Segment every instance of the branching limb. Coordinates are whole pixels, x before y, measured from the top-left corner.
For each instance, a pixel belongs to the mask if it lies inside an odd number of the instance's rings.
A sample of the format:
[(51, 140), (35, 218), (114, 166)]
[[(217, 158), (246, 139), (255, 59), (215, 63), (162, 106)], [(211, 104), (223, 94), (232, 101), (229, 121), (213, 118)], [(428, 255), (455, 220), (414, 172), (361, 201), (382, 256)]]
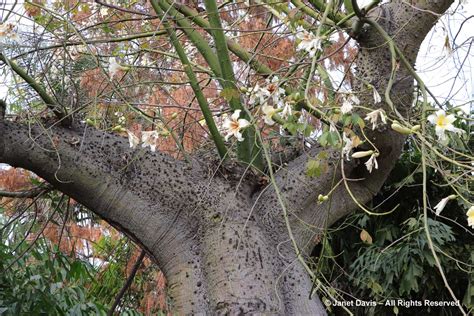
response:
[(0, 53), (0, 60), (6, 64), (28, 84), (32, 88), (36, 91), (42, 100), (44, 101), (48, 108), (52, 110), (56, 117), (60, 120), (63, 125), (69, 125), (71, 122), (71, 117), (67, 115), (66, 109), (59, 104), (57, 102), (54, 98), (50, 96), (42, 86), (23, 69), (14, 62), (6, 57), (3, 53)]
[(167, 17), (156, 0), (152, 0), (151, 3), (156, 12), (163, 17), (163, 24), (168, 33), (172, 43), (182, 63), (191, 85), (208, 127), (213, 140), (221, 158), (224, 159), (228, 153), (222, 137), (218, 130), (214, 120), (207, 100), (198, 82), (198, 80), (193, 70), (188, 57), (175, 32), (167, 21)]

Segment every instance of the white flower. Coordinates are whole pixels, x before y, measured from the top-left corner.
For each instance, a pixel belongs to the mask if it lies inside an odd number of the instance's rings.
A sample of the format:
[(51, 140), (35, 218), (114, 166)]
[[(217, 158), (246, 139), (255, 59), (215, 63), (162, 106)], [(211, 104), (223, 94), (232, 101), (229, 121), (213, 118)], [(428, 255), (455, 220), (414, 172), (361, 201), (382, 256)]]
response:
[(461, 133), (465, 131), (458, 128), (454, 127), (452, 123), (456, 120), (453, 114), (446, 115), (445, 110), (439, 110), (434, 114), (428, 116), (427, 120), (435, 126), (435, 130), (438, 137), (442, 142), (447, 142), (447, 137), (444, 131), (449, 131), (457, 133)]
[(350, 154), (354, 146), (353, 145), (353, 141), (347, 136), (345, 132), (344, 131), (342, 135), (343, 137), (344, 146), (342, 149), (342, 154), (343, 156), (346, 155), (346, 160), (349, 161), (350, 159)]
[(130, 146), (130, 148), (134, 148), (138, 145), (140, 140), (139, 139), (136, 135), (134, 135), (131, 131), (127, 130), (128, 138)]
[(290, 103), (286, 102), (285, 102), (283, 106), (283, 109), (280, 115), (283, 119), (288, 119), (289, 116), (292, 115), (292, 107)]
[(265, 105), (261, 107), (262, 111), (264, 114), (265, 115), (264, 118), (265, 123), (271, 126), (272, 124), (273, 126), (275, 122), (273, 121), (272, 116), (278, 112), (278, 109), (272, 108), (274, 107), (267, 105)]
[(454, 195), (450, 195), (442, 199), (434, 208), (434, 209), (436, 212), (437, 217), (445, 207), (448, 201), (456, 198), (458, 196)]
[(120, 71), (125, 71), (129, 69), (130, 68), (121, 65), (117, 62), (116, 58), (110, 58), (109, 63), (108, 71), (111, 78), (112, 78)]
[(304, 50), (308, 52), (310, 56), (310, 57), (314, 57), (317, 51), (318, 51), (322, 50), (321, 41), (321, 39), (313, 34), (307, 31), (303, 28), (300, 25), (297, 29), (296, 38), (300, 40), (300, 42), (297, 46), (297, 51)]
[(144, 147), (150, 146), (151, 151), (154, 152), (156, 151), (156, 140), (158, 139), (159, 135), (157, 131), (143, 131), (142, 134), (141, 139), (142, 143), (142, 147), (146, 148)]
[(342, 106), (341, 105), (341, 110), (342, 114), (346, 114), (352, 111), (353, 107), (351, 102), (350, 101), (346, 99), (345, 101), (344, 99)]
[(374, 103), (377, 104), (381, 102), (382, 100), (380, 95), (374, 86), (373, 88), (372, 86), (373, 93)]
[(360, 104), (360, 100), (355, 95), (351, 95), (348, 97), (344, 98), (343, 105), (342, 103), (341, 110), (342, 114), (346, 114), (352, 111), (353, 107), (353, 104), (358, 105)]
[(378, 153), (373, 153), (369, 159), (365, 164), (367, 169), (369, 172), (370, 173), (372, 172), (373, 168), (378, 169), (378, 164), (376, 158), (378, 155)]
[(474, 228), (474, 205), (470, 207), (466, 214), (468, 218), (468, 226), (472, 226), (470, 227)]
[(228, 141), (228, 139), (232, 136), (237, 137), (235, 138), (239, 141), (243, 141), (244, 139), (241, 134), (241, 130), (249, 126), (251, 124), (245, 119), (239, 119), (240, 114), (242, 110), (235, 110), (230, 119), (228, 118), (224, 121), (223, 126), (227, 131), (227, 135), (225, 136), (225, 140)]
[(377, 157), (379, 156), (379, 153), (372, 150), (368, 151), (361, 151), (353, 153), (352, 156), (354, 158), (362, 158), (370, 155), (370, 158), (365, 163), (366, 167), (370, 174), (372, 172), (373, 168), (378, 169), (378, 164), (376, 158)]
[(261, 104), (265, 103), (265, 100), (268, 92), (257, 84), (256, 83), (255, 87), (248, 92), (249, 96), (249, 102), (252, 106), (253, 105), (258, 103)]
[(372, 125), (372, 130), (375, 130), (376, 126), (377, 127), (379, 119), (384, 123), (382, 124), (386, 124), (386, 118), (385, 111), (382, 109), (378, 109), (368, 113), (365, 118), (365, 120), (369, 121)]
[(285, 90), (277, 85), (279, 80), (278, 76), (274, 76), (271, 80), (267, 79), (267, 81), (266, 79), (267, 85), (264, 89), (268, 92), (268, 96), (272, 98), (274, 104), (276, 104), (279, 102), (281, 95), (285, 95)]
[(101, 16), (103, 17), (108, 14), (109, 9), (107, 8), (109, 7), (101, 7), (100, 11), (99, 11)]
[(255, 87), (248, 92), (249, 96), (249, 102), (251, 105), (258, 104), (262, 105), (266, 104), (270, 100), (272, 101), (272, 105), (276, 105), (281, 103), (281, 97), (285, 95), (285, 90), (278, 86), (279, 77), (275, 76), (271, 80), (267, 79), (266, 81), (267, 85), (265, 87), (261, 87), (256, 83)]

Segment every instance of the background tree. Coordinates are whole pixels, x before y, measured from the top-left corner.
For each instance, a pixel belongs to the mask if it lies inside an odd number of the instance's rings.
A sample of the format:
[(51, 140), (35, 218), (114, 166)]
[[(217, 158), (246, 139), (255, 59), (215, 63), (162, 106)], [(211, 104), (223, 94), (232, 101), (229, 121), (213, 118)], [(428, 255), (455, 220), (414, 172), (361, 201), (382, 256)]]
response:
[[(74, 199), (136, 242), (157, 263), (167, 280), (172, 309), (180, 313), (237, 313), (326, 314), (324, 303), (342, 299), (341, 295), (325, 282), (309, 256), (319, 244), (318, 266), (327, 261), (328, 228), (358, 208), (372, 217), (408, 211), (387, 202), (373, 208), (367, 205), (382, 188), (409, 138), (412, 144), (406, 148), (419, 154), (417, 170), (421, 175), (420, 216), (406, 221), (405, 237), (422, 232), (426, 246), (418, 258), (430, 258), (451, 300), (457, 300), (460, 293), (450, 287), (443, 264), (454, 256), (441, 248), (455, 237), (447, 228), (429, 218), (428, 174), (433, 170), (441, 174), (439, 187), (448, 187), (448, 195), (433, 208), (438, 215), (452, 199), (463, 205), (451, 220), (461, 226), (467, 237), (473, 238), (467, 227), (474, 222), (469, 183), (473, 168), (465, 119), (446, 103), (433, 108), (428, 102), (429, 91), (413, 69), (419, 46), (436, 21), (449, 7), (452, 1), (371, 3), (363, 8), (354, 1), (345, 3), (309, 1), (232, 3), (211, 1), (182, 3), (158, 0), (132, 3), (26, 2), (23, 8), (32, 21), (20, 42), (29, 40), (28, 45), (15, 44), (15, 24), (2, 23), (2, 50), (0, 56), (10, 81), (18, 83), (8, 92), (8, 108), (2, 103), (0, 162), (32, 171), (57, 190)], [(354, 271), (360, 275), (361, 291), (368, 289), (379, 295), (381, 277), (358, 271), (356, 259)], [(413, 287), (402, 282), (420, 276), (413, 267), (401, 280), (399, 296)], [(365, 228), (359, 238), (371, 245), (373, 238)], [(4, 20), (18, 12), (12, 7)], [(342, 69), (342, 80), (332, 75)], [(465, 307), (472, 308), (472, 301), (465, 299)], [(402, 273), (393, 268), (396, 279)], [(473, 263), (462, 263), (470, 270)], [(458, 312), (468, 313), (461, 305)]]

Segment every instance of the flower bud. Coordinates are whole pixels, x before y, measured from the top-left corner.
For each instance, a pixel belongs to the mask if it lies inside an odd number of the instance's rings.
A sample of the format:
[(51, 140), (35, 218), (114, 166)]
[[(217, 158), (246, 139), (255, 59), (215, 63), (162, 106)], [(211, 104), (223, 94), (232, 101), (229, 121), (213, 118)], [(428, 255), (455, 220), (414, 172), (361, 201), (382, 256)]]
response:
[(400, 125), (396, 122), (394, 122), (391, 126), (391, 128), (401, 134), (405, 135), (409, 135), (413, 132), (412, 131), (410, 128), (404, 127)]
[(318, 202), (321, 203), (322, 203), (328, 200), (330, 198), (326, 195), (319, 194), (318, 198)]
[(412, 127), (411, 130), (412, 132), (416, 132), (420, 130), (421, 126), (420, 125), (416, 125)]
[(362, 151), (356, 152), (352, 154), (352, 158), (361, 158), (372, 155), (375, 152), (372, 150), (368, 150), (370, 151)]

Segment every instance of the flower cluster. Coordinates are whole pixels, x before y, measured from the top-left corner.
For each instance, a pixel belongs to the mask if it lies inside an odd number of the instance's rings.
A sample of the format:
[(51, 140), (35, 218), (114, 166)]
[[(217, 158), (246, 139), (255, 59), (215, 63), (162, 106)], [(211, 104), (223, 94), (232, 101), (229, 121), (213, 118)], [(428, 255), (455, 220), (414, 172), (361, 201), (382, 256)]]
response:
[(281, 103), (285, 95), (285, 90), (278, 85), (279, 80), (278, 76), (274, 76), (271, 80), (266, 78), (266, 84), (264, 87), (260, 87), (257, 83), (249, 92), (249, 103), (252, 105), (259, 104), (263, 106), (267, 104), (273, 105), (277, 105)]
[(287, 99), (285, 94), (285, 90), (279, 86), (279, 78), (275, 75), (271, 80), (266, 78), (266, 85), (262, 87), (258, 84), (257, 84), (247, 93), (249, 97), (249, 104), (254, 105), (258, 104), (261, 106), (261, 110), (264, 116), (264, 122), (269, 125), (274, 125), (275, 122), (273, 121), (272, 116), (277, 113), (281, 113), (280, 116), (285, 119), (292, 114), (292, 109), (291, 105)]

